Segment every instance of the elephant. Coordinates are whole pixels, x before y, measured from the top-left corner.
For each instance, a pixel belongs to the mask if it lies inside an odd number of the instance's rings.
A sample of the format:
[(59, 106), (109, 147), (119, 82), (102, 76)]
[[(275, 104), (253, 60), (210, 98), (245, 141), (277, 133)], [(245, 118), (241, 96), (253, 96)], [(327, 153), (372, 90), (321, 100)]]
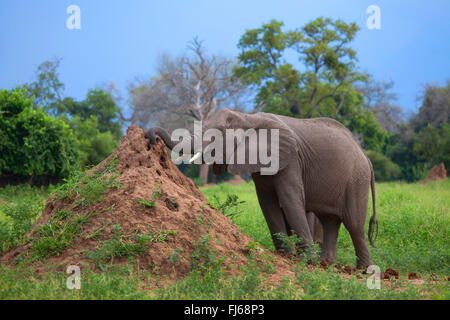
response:
[[(314, 231), (323, 229), (322, 245), (319, 261), (329, 263), (335, 263), (338, 233), (342, 222), (350, 234), (355, 250), (357, 268), (363, 268), (372, 264), (364, 230), (368, 205), (369, 189), (371, 189), (373, 214), (369, 223), (368, 237), (370, 244), (374, 246), (374, 231), (377, 227), (375, 203), (375, 179), (372, 165), (359, 143), (345, 126), (333, 119), (326, 117), (302, 119), (262, 112), (247, 114), (228, 109), (223, 109), (217, 112), (202, 124), (203, 132), (210, 128), (214, 128), (225, 134), (226, 130), (239, 128), (245, 130), (253, 129), (257, 132), (263, 129), (279, 129), (279, 168), (274, 174), (262, 174), (264, 165), (260, 162), (253, 164), (248, 163), (236, 164), (231, 162), (225, 157), (224, 163), (212, 163), (214, 173), (251, 174), (255, 187), (258, 200), (269, 229), (275, 248), (280, 250), (283, 245), (277, 234), (281, 233), (289, 235), (293, 232), (302, 240), (298, 247), (304, 250), (313, 249)], [(176, 143), (163, 128), (155, 127), (146, 131), (151, 143), (156, 141), (156, 135), (160, 136), (169, 148), (173, 149)], [(196, 137), (191, 136), (191, 153), (197, 158), (206, 148), (204, 141), (200, 149), (196, 149), (193, 142)]]

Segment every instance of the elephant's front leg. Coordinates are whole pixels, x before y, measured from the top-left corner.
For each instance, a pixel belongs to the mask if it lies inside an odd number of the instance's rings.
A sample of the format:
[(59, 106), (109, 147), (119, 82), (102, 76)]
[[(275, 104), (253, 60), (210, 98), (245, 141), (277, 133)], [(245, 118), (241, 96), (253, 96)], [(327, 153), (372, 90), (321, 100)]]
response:
[(261, 208), (269, 229), (276, 250), (282, 249), (282, 243), (277, 235), (278, 233), (282, 233), (286, 234), (289, 230), (287, 230), (282, 210), (281, 210), (278, 199), (275, 192), (274, 188), (267, 186), (261, 186), (259, 182), (254, 178), (257, 196)]
[(305, 199), (302, 181), (299, 175), (300, 169), (295, 166), (292, 168), (286, 168), (277, 174), (274, 178), (274, 185), (279, 202), (284, 212), (287, 223), (297, 236), (301, 238), (300, 248), (305, 249), (309, 248), (314, 252), (313, 240), (306, 215), (305, 206)]

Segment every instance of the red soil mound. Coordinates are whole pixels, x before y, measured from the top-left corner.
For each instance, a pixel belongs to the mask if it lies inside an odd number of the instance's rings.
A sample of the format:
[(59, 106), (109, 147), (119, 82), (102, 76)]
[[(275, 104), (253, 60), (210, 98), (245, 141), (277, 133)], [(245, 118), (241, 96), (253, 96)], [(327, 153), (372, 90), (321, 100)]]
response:
[(425, 184), (431, 181), (441, 181), (447, 178), (446, 169), (443, 163), (439, 163), (441, 164), (436, 165), (430, 169), (430, 171), (426, 179), (421, 182)]
[[(183, 175), (171, 161), (163, 142), (159, 138), (156, 145), (150, 145), (143, 129), (134, 124), (128, 130), (120, 145), (108, 158), (88, 172), (87, 176), (107, 170), (109, 164), (117, 158), (115, 167), (120, 175), (116, 180), (122, 186), (109, 188), (100, 198), (87, 205), (83, 205), (86, 196), (74, 191), (70, 197), (60, 197), (57, 192), (48, 199), (42, 215), (28, 235), (29, 242), (6, 253), (0, 259), (2, 263), (12, 264), (19, 258), (25, 260), (38, 252), (36, 245), (42, 235), (42, 227), (55, 221), (55, 217), (60, 217), (62, 212), (69, 212), (73, 219), (89, 215), (89, 220), (83, 224), (68, 246), (59, 252), (54, 251), (37, 261), (31, 263), (38, 267), (44, 259), (45, 265), (53, 262), (63, 271), (69, 265), (81, 265), (85, 263), (94, 268), (98, 266), (93, 257), (106, 250), (105, 244), (111, 243), (112, 239), (119, 239), (123, 244), (136, 245), (138, 237), (146, 237), (145, 251), (132, 256), (140, 267), (155, 271), (159, 274), (179, 277), (187, 274), (195, 263), (201, 263), (205, 259), (201, 250), (206, 249), (225, 259), (223, 264), (229, 266), (231, 271), (247, 263), (248, 252), (245, 248), (252, 239), (241, 231), (231, 220), (208, 205), (207, 200), (191, 180)], [(278, 256), (274, 261), (278, 273), (286, 275), (290, 273), (285, 259)], [(107, 264), (126, 263), (129, 256), (117, 254), (101, 262)], [(256, 250), (261, 255), (273, 255), (267, 251)], [(102, 179), (110, 179), (113, 174), (107, 173)]]

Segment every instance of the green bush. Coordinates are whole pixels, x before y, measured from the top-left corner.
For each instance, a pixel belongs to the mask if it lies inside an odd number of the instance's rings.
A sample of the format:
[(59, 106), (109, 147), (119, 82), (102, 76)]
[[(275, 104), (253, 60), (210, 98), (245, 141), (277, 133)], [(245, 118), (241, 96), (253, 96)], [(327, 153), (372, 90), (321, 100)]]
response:
[(0, 175), (11, 175), (21, 177), (41, 176), (62, 177), (68, 176), (69, 172), (78, 165), (79, 153), (77, 149), (77, 141), (70, 128), (62, 121), (45, 114), (42, 108), (32, 109), (32, 99), (26, 97), (26, 90), (22, 89), (7, 90), (3, 88), (0, 92), (0, 155)]
[(370, 150), (367, 151), (367, 155), (371, 161), (373, 166), (376, 181), (390, 181), (395, 180), (399, 178), (401, 174), (401, 170), (399, 166), (391, 161), (390, 159), (382, 154), (375, 151)]
[(83, 121), (78, 115), (72, 117), (72, 119), (65, 118), (65, 120), (72, 129), (74, 134), (78, 140), (78, 147), (80, 154), (80, 164), (81, 168), (91, 167), (96, 165), (102, 161), (114, 151), (118, 144), (118, 141), (111, 132), (107, 131), (103, 132), (99, 131), (99, 124), (97, 116), (91, 116)]

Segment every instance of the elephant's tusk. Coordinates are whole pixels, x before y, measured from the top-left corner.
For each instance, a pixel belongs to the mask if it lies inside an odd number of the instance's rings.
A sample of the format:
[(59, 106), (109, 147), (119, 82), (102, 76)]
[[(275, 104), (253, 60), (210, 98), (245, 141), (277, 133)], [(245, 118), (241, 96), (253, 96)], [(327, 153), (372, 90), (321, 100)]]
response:
[(189, 161), (189, 163), (192, 163), (199, 158), (202, 154), (201, 152), (197, 152)]
[(187, 154), (185, 154), (181, 156), (174, 160), (175, 163), (179, 163), (178, 162), (185, 159), (189, 157), (189, 155)]

